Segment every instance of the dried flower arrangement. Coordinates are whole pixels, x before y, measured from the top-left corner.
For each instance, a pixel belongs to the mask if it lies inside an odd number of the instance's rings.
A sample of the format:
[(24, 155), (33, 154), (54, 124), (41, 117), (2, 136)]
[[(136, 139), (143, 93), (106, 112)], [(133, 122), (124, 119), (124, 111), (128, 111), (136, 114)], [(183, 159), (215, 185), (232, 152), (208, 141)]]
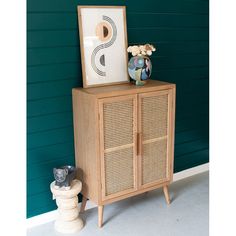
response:
[(152, 54), (152, 52), (156, 51), (156, 49), (153, 45), (149, 44), (144, 44), (146, 45), (138, 45), (130, 46), (127, 48), (127, 52), (131, 53), (133, 57), (134, 56), (139, 56), (143, 55), (144, 56), (146, 55), (151, 56)]

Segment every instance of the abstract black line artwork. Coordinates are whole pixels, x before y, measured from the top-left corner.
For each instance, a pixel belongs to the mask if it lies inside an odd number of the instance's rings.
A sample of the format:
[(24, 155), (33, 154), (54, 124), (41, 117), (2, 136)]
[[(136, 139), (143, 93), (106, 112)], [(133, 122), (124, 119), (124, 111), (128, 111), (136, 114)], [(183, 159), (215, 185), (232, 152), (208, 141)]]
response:
[(83, 74), (83, 86), (86, 87), (104, 85), (113, 83), (128, 82), (127, 65), (127, 44), (125, 14), (125, 7), (120, 7), (102, 6), (104, 7), (92, 6), (88, 7), (84, 6), (78, 6), (79, 20), (79, 26), (81, 45), (81, 54), (83, 62), (82, 66)]
[[(95, 60), (95, 58), (98, 52), (103, 49), (106, 48), (110, 47), (115, 41), (117, 37), (117, 30), (116, 26), (114, 22), (110, 17), (103, 15), (103, 20), (107, 21), (111, 26), (112, 30), (112, 35), (111, 40), (106, 43), (104, 43), (98, 46), (93, 50), (91, 58), (91, 64), (93, 68), (93, 69), (98, 75), (102, 76), (106, 76), (106, 72), (105, 71), (101, 71), (96, 65)], [(102, 29), (100, 32), (102, 32), (102, 35), (98, 35), (98, 37), (103, 37), (109, 35), (109, 30), (106, 26), (102, 25), (102, 22), (97, 25), (103, 28)], [(100, 59), (100, 61), (101, 65), (105, 66), (105, 55), (103, 54)], [(101, 63), (102, 62), (104, 63)]]

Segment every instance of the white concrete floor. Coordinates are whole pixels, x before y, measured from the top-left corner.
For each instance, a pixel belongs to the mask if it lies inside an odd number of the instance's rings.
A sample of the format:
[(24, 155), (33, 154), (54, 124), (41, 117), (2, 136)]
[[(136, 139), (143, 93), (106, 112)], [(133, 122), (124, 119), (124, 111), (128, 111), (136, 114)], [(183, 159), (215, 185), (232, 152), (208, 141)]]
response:
[[(174, 236), (205, 236), (209, 235), (209, 177), (208, 172), (207, 172), (175, 182), (170, 187), (170, 193), (172, 201), (171, 205), (167, 206), (161, 189), (155, 190), (148, 193), (137, 196), (108, 205), (104, 209), (104, 224), (101, 229), (97, 227), (97, 209), (95, 208), (85, 211), (81, 216), (85, 223), (85, 227), (81, 231), (76, 234), (69, 234), (72, 236), (94, 236), (98, 235), (111, 236)], [(29, 229), (27, 233), (28, 236), (62, 236), (62, 234), (55, 232), (52, 222), (40, 226)]]

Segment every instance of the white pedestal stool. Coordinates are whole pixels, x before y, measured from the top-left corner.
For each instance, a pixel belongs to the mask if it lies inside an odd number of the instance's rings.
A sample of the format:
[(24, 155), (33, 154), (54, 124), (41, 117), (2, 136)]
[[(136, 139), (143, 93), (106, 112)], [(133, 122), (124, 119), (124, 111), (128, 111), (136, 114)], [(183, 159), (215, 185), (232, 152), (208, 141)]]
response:
[(78, 199), (77, 194), (81, 191), (82, 187), (82, 183), (78, 180), (73, 180), (70, 190), (66, 190), (63, 188), (58, 188), (60, 189), (55, 188), (55, 181), (51, 183), (50, 187), (51, 191), (53, 194), (53, 199), (56, 199), (56, 203), (58, 207), (58, 217), (55, 222), (55, 228), (58, 232), (63, 233), (72, 233), (77, 232), (83, 228), (83, 222), (79, 217)]

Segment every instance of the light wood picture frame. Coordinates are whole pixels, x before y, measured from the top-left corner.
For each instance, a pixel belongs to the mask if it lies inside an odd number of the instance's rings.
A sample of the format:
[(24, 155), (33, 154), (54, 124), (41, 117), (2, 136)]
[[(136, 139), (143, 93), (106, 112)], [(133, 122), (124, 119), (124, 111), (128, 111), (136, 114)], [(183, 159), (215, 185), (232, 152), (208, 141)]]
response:
[(96, 87), (114, 84), (129, 83), (129, 78), (127, 68), (128, 61), (127, 46), (127, 38), (126, 13), (126, 6), (77, 6), (78, 12), (78, 18), (80, 41), (81, 57), (83, 81), (83, 88)]

